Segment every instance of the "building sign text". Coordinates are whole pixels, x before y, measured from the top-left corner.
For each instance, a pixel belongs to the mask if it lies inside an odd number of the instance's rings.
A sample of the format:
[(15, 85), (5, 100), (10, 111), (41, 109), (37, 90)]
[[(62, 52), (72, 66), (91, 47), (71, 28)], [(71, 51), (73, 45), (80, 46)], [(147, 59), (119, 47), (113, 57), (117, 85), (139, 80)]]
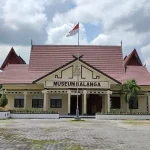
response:
[(109, 88), (109, 82), (105, 81), (78, 81), (80, 82), (74, 81), (46, 81), (46, 82), (45, 86), (48, 87), (52, 87), (67, 88), (67, 87), (72, 88), (78, 87), (81, 88)]

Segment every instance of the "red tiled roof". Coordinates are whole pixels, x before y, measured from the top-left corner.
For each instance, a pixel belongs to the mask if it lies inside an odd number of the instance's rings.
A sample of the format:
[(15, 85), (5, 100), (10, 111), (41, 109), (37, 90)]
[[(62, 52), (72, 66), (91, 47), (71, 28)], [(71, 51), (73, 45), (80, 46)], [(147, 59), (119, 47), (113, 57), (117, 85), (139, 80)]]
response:
[(138, 85), (150, 85), (150, 75), (148, 71), (145, 66), (127, 66), (126, 71), (126, 73), (122, 74), (118, 75), (120, 74), (111, 74), (112, 77), (119, 80), (119, 81), (123, 83), (124, 82), (127, 80), (130, 80), (134, 79), (136, 80)]
[(19, 84), (23, 83), (21, 84), (28, 83), (32, 83), (33, 81), (34, 80), (38, 78), (39, 78), (45, 74), (47, 73), (45, 72), (34, 72), (30, 71), (29, 73), (28, 69), (29, 65), (25, 64), (10, 64), (3, 70), (4, 71), (0, 73), (0, 83), (3, 84), (14, 84), (14, 83), (18, 84), (21, 83)]
[(122, 55), (122, 51), (121, 46), (94, 46), (88, 45), (83, 46), (69, 45), (49, 45), (45, 46), (41, 45), (33, 45), (31, 52), (30, 59), (29, 67), (29, 71), (48, 71), (50, 72), (72, 60), (73, 59), (72, 54), (76, 55), (79, 50), (79, 55), (84, 55), (82, 59), (83, 60), (91, 65), (96, 68), (107, 74), (109, 74), (113, 72), (122, 73), (124, 72)]
[[(0, 83), (3, 84), (15, 84), (31, 83), (36, 80), (49, 73), (64, 65), (73, 60), (72, 54), (76, 55), (78, 48), (78, 46), (36, 46), (36, 45), (32, 47), (32, 48), (30, 60), (30, 64), (29, 65), (23, 64), (9, 64), (3, 71), (0, 76)], [(145, 66), (127, 66), (126, 73), (124, 68), (123, 65), (122, 51), (120, 46), (79, 46), (79, 53), (81, 55), (85, 55), (80, 59), (89, 64), (96, 69), (121, 82), (123, 82), (127, 80), (135, 79), (139, 85), (150, 85), (150, 75)]]

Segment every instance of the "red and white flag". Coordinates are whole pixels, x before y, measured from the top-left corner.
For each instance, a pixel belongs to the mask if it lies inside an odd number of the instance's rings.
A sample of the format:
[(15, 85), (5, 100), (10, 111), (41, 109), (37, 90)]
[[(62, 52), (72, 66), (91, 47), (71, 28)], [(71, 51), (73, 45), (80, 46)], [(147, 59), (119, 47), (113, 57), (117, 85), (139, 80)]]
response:
[(79, 31), (79, 22), (69, 33), (67, 36), (67, 37), (72, 36), (78, 33)]

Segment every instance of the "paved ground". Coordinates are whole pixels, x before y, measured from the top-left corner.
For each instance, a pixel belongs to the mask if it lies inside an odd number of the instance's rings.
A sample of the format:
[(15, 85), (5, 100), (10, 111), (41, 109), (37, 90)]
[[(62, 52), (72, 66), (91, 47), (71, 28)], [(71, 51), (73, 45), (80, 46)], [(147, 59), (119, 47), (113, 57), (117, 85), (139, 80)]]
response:
[(71, 121), (71, 119), (47, 120), (43, 119), (36, 119), (32, 120), (26, 119), (18, 119), (14, 120), (0, 120), (0, 150), (34, 150), (38, 149), (51, 150), (106, 150), (150, 150), (150, 144), (149, 139), (150, 137), (150, 121), (147, 121), (149, 124), (139, 124), (141, 125), (133, 124), (125, 124), (124, 121), (103, 121), (91, 119), (85, 121), (79, 122)]

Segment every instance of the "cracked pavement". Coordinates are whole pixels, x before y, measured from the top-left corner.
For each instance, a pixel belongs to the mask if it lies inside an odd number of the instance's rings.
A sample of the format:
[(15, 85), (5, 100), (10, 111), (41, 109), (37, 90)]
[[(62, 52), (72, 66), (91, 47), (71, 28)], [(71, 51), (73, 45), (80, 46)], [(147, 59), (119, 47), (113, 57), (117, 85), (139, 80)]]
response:
[(65, 150), (67, 147), (79, 145), (85, 150), (141, 150), (146, 150), (150, 149), (150, 144), (149, 140), (150, 134), (150, 124), (144, 125), (139, 125), (125, 124), (124, 121), (114, 120), (105, 120), (87, 119), (83, 119), (86, 121), (77, 122), (70, 119), (14, 119), (9, 120), (0, 120), (0, 150), (34, 150), (38, 149), (49, 150)]

